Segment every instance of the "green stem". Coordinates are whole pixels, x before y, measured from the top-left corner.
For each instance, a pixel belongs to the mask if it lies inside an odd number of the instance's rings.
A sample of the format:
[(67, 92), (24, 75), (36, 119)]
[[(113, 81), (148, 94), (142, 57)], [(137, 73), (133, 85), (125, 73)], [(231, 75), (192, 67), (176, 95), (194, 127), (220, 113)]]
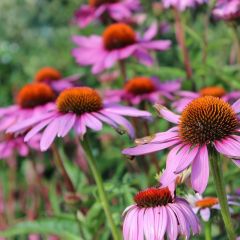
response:
[(97, 186), (101, 203), (105, 212), (108, 222), (110, 226), (113, 237), (114, 240), (120, 240), (119, 232), (117, 229), (113, 220), (110, 208), (107, 197), (106, 192), (104, 188), (102, 177), (98, 171), (94, 157), (90, 147), (89, 142), (87, 137), (86, 135), (83, 141), (81, 141), (81, 143), (83, 148), (87, 156), (88, 163), (91, 170)]
[(210, 164), (215, 186), (217, 194), (221, 208), (221, 212), (225, 227), (228, 237), (229, 240), (236, 240), (236, 237), (231, 219), (226, 194), (225, 187), (222, 170), (220, 167), (221, 162), (220, 155), (214, 151), (210, 158)]
[(68, 174), (63, 163), (61, 156), (55, 144), (51, 144), (53, 145), (51, 146), (54, 157), (55, 164), (56, 166), (59, 170), (63, 177), (63, 180), (66, 186), (66, 187), (69, 192), (74, 193), (76, 192), (74, 186), (74, 185), (71, 180), (71, 179)]
[(175, 8), (173, 9), (174, 13), (175, 21), (175, 26), (176, 38), (180, 47), (182, 51), (183, 58), (183, 62), (185, 67), (186, 74), (186, 78), (190, 80), (192, 83), (192, 89), (195, 90), (196, 90), (196, 88), (195, 83), (193, 79), (193, 75), (191, 63), (189, 56), (189, 53), (186, 44), (185, 34), (185, 30), (184, 23), (181, 18), (181, 14), (177, 8)]
[(233, 34), (234, 36), (237, 48), (237, 62), (240, 63), (240, 39), (238, 31), (238, 27), (236, 23), (232, 23)]
[(211, 226), (211, 222), (209, 221), (205, 222), (204, 223), (205, 230), (204, 228), (205, 232), (205, 240), (212, 240), (212, 235)]
[(126, 65), (124, 60), (119, 60), (119, 64), (120, 72), (124, 82), (125, 84), (127, 82), (127, 78)]

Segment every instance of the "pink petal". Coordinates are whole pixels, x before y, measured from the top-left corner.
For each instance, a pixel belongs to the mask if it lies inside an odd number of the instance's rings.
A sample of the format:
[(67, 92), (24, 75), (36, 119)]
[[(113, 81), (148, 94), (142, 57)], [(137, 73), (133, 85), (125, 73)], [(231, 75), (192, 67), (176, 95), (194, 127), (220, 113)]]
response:
[(187, 240), (189, 238), (190, 234), (190, 230), (188, 221), (185, 217), (182, 212), (178, 207), (176, 203), (175, 205), (174, 203), (169, 205), (172, 210), (173, 210), (177, 217), (179, 224), (180, 231), (182, 235), (186, 236)]
[(8, 129), (7, 132), (10, 133), (11, 133), (28, 129), (28, 128), (37, 123), (43, 120), (47, 120), (45, 119), (50, 118), (54, 116), (55, 114), (56, 116), (56, 112), (52, 112), (47, 114), (38, 115), (29, 119), (27, 119), (16, 124), (15, 124)]
[(58, 137), (65, 137), (69, 131), (70, 131), (74, 124), (76, 120), (76, 115), (71, 113), (67, 113), (69, 114), (64, 115), (60, 118), (59, 119), (59, 126)]
[(214, 144), (218, 152), (222, 153), (224, 155), (236, 158), (240, 157), (240, 140), (239, 136), (236, 136), (232, 135), (232, 137), (230, 137), (223, 139), (219, 141), (215, 141)]
[(182, 153), (181, 160), (180, 160), (178, 165), (176, 169), (176, 173), (179, 173), (186, 169), (192, 162), (195, 158), (198, 153), (199, 149), (199, 147), (198, 146), (194, 147), (193, 147), (189, 145), (188, 145), (184, 147), (183, 146), (183, 151)]
[(163, 207), (156, 207), (154, 208), (155, 222), (155, 239), (163, 239), (166, 231), (168, 220), (167, 212), (165, 206)]
[(233, 110), (237, 113), (239, 113), (240, 111), (240, 99), (236, 101), (232, 106)]
[(79, 117), (78, 117), (75, 123), (75, 126), (74, 126), (76, 130), (77, 134), (81, 135), (82, 138), (85, 134), (86, 132), (86, 125), (84, 119), (84, 118), (85, 117), (81, 116)]
[(192, 164), (192, 168), (191, 181), (192, 186), (197, 192), (202, 193), (204, 192), (206, 188), (208, 183), (209, 173), (209, 166), (208, 153), (207, 146), (205, 145), (203, 145), (200, 150)]
[(102, 125), (101, 121), (100, 121), (91, 114), (89, 113), (83, 113), (85, 114), (81, 116), (84, 118), (85, 125), (95, 131), (100, 131), (102, 129)]
[(173, 123), (178, 124), (180, 119), (180, 116), (176, 114), (164, 107), (160, 105), (157, 104), (154, 106), (162, 117), (168, 121)]
[(57, 118), (51, 122), (44, 131), (40, 142), (40, 147), (41, 151), (46, 151), (50, 146), (53, 142), (55, 138), (57, 135), (59, 128), (59, 118)]
[(154, 61), (154, 60), (150, 53), (145, 49), (142, 49), (141, 48), (137, 49), (134, 53), (134, 57), (137, 58), (140, 63), (144, 65), (149, 66), (153, 65)]
[(155, 144), (153, 143), (154, 144), (148, 143), (150, 144), (139, 145), (135, 147), (124, 149), (122, 152), (123, 154), (133, 156), (145, 155), (146, 154), (151, 153), (162, 150), (166, 148), (170, 147), (180, 142), (178, 141), (180, 140), (172, 140), (172, 141)]
[(28, 141), (38, 133), (51, 122), (54, 118), (50, 118), (45, 120), (44, 120), (35, 126), (28, 132), (24, 138), (24, 141), (28, 142)]
[(131, 123), (125, 118), (117, 114), (112, 113), (108, 112), (106, 112), (102, 110), (101, 113), (105, 116), (109, 118), (116, 123), (125, 130), (126, 130), (130, 137), (133, 138), (134, 138), (135, 134), (135, 131)]
[(166, 164), (166, 169), (163, 173), (160, 179), (160, 183), (164, 186), (169, 186), (173, 181), (174, 183), (177, 177), (177, 174), (175, 174), (176, 169), (180, 162), (182, 158), (183, 146), (185, 145), (179, 144), (170, 151), (167, 157)]
[(156, 41), (152, 41), (145, 43), (141, 43), (141, 46), (142, 48), (151, 49), (162, 51), (164, 51), (170, 48), (171, 44), (171, 41), (169, 40), (154, 40)]
[(177, 132), (160, 132), (162, 133), (158, 133), (154, 135), (154, 137), (150, 143), (159, 143), (168, 141), (172, 140), (176, 140), (174, 139), (179, 138), (179, 133)]
[(240, 168), (240, 160), (232, 159), (233, 163), (238, 167)]
[(106, 116), (96, 112), (95, 114), (95, 112), (93, 113), (92, 114), (101, 121), (106, 123), (115, 128), (119, 127), (118, 126), (115, 122)]
[(154, 239), (155, 231), (155, 226), (154, 215), (153, 208), (147, 208), (145, 209), (144, 220), (144, 232), (145, 238), (151, 240), (149, 239)]
[(137, 238), (135, 239), (140, 240), (144, 240), (144, 225), (145, 225), (144, 221), (144, 217), (145, 211), (144, 209), (140, 209), (138, 212), (137, 221), (137, 232), (135, 228), (135, 230), (137, 233)]
[(201, 229), (201, 227), (199, 221), (197, 217), (193, 211), (190, 207), (188, 203), (184, 200), (185, 201), (181, 200), (179, 202), (179, 198), (177, 201), (179, 208), (180, 206), (182, 210), (185, 214), (187, 220), (188, 219), (192, 229), (193, 234), (199, 234)]
[(143, 36), (143, 39), (144, 41), (148, 41), (152, 39), (156, 36), (158, 28), (157, 22), (155, 22), (150, 25), (150, 26), (145, 32)]
[(178, 233), (178, 224), (176, 216), (172, 209), (168, 206), (166, 206), (168, 223), (167, 226), (167, 234), (169, 239), (177, 239)]
[(117, 106), (107, 107), (104, 109), (104, 112), (109, 112), (122, 115), (136, 117), (149, 117), (152, 115), (149, 112), (136, 109), (132, 107), (131, 107), (116, 105)]
[(123, 232), (124, 240), (128, 240), (129, 238), (130, 232), (132, 228), (132, 221), (136, 220), (137, 214), (139, 210), (138, 211), (138, 207), (133, 206), (133, 207), (130, 208), (132, 209), (129, 209), (124, 219), (123, 228)]
[(203, 220), (207, 222), (208, 220), (209, 222), (210, 216), (210, 209), (209, 208), (205, 208), (200, 210), (200, 214)]

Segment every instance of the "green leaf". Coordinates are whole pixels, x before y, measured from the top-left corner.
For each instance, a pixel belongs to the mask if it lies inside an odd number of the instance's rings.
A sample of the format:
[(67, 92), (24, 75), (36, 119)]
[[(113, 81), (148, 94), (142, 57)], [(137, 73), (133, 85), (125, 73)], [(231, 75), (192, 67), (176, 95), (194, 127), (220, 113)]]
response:
[(76, 220), (74, 220), (58, 217), (52, 217), (50, 218), (44, 218), (34, 221), (28, 221), (19, 223), (15, 225), (4, 231), (1, 231), (0, 234), (1, 237), (12, 237), (16, 236), (29, 234), (33, 233), (46, 234), (52, 234), (60, 236), (62, 239), (71, 240), (83, 240), (80, 236), (78, 224)]

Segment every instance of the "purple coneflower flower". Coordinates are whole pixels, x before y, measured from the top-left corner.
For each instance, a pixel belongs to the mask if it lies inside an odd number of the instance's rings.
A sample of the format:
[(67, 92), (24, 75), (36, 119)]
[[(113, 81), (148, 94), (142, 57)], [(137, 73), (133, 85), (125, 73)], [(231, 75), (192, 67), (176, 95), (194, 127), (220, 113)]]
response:
[(172, 94), (180, 89), (181, 84), (180, 80), (161, 82), (156, 78), (136, 77), (129, 80), (125, 85), (123, 89), (119, 90), (112, 90), (106, 91), (106, 98), (110, 101), (114, 101), (118, 102), (122, 100), (126, 101), (134, 105), (138, 104), (145, 101), (153, 103), (159, 103), (163, 104), (163, 97), (165, 97), (172, 100), (173, 98)]
[(206, 96), (210, 96), (222, 98), (224, 100), (230, 103), (232, 103), (239, 99), (240, 97), (240, 91), (235, 91), (228, 93), (227, 93), (223, 87), (216, 86), (212, 86), (210, 87), (206, 87), (201, 89), (199, 92), (183, 91), (176, 92), (176, 95), (180, 98), (173, 103), (173, 108), (176, 109), (177, 112), (182, 112), (185, 107), (193, 100), (199, 97)]
[(73, 49), (72, 53), (76, 60), (78, 64), (85, 66), (88, 65), (92, 65), (92, 72), (95, 74), (99, 73), (105, 69), (110, 68), (114, 65), (117, 61), (126, 59), (132, 56), (136, 57), (142, 64), (149, 65), (153, 64), (153, 60), (149, 53), (149, 50), (153, 50), (162, 51), (169, 49), (171, 42), (170, 40), (153, 40), (157, 33), (157, 24), (155, 23), (146, 31), (142, 38), (128, 25), (123, 23), (116, 23), (107, 27), (101, 36), (94, 35), (89, 37), (79, 36), (73, 36), (73, 41), (77, 44), (77, 48)]
[(117, 22), (130, 21), (132, 18), (132, 14), (138, 10), (140, 9), (140, 1), (138, 0), (89, 0), (89, 4), (87, 5), (83, 5), (75, 12), (75, 16), (74, 17), (73, 22), (77, 24), (82, 28), (85, 27), (93, 21), (96, 20), (103, 20), (104, 22), (104, 18), (106, 18)]
[(155, 105), (159, 112), (166, 120), (177, 125), (165, 132), (158, 133), (152, 136), (146, 137), (142, 139), (136, 140), (137, 146), (132, 148), (125, 149), (123, 153), (128, 155), (135, 156), (142, 155), (162, 150), (171, 147), (172, 148), (167, 158), (166, 169), (161, 178), (161, 182), (163, 186), (176, 179), (176, 175), (191, 166), (192, 167), (191, 178), (192, 187), (197, 191), (201, 193), (204, 191), (207, 185), (209, 176), (209, 163), (208, 159), (209, 151), (220, 153), (232, 159), (237, 166), (240, 166), (240, 151), (239, 120), (237, 115), (240, 111), (240, 100), (233, 104), (232, 106), (223, 100), (212, 96), (204, 96), (196, 99), (189, 103), (183, 111), (181, 116), (173, 113), (164, 107)]
[(0, 159), (4, 159), (8, 158), (13, 157), (15, 153), (18, 154), (23, 157), (27, 156), (29, 153), (30, 148), (37, 150), (39, 150), (39, 136), (36, 136), (29, 141), (28, 143), (24, 142), (24, 138), (21, 136), (15, 137), (11, 134), (6, 134), (2, 136), (0, 142)]
[(43, 152), (48, 149), (56, 137), (63, 137), (67, 135), (72, 128), (74, 129), (77, 134), (83, 137), (86, 132), (87, 127), (95, 131), (100, 131), (102, 128), (102, 122), (106, 123), (116, 129), (123, 131), (127, 131), (131, 137), (134, 137), (134, 130), (129, 121), (125, 119), (122, 115), (136, 117), (149, 117), (152, 115), (145, 111), (141, 111), (131, 107), (115, 105), (108, 105), (104, 104), (101, 98), (96, 91), (88, 87), (77, 87), (73, 88), (67, 89), (61, 93), (57, 99), (55, 107), (50, 113), (43, 113), (25, 121), (23, 121), (9, 128), (8, 132), (24, 132), (31, 128), (25, 137), (25, 141), (27, 141), (45, 128), (42, 135), (40, 143), (40, 148)]
[(37, 115), (41, 112), (45, 112), (51, 110), (54, 105), (53, 100), (54, 102), (55, 96), (53, 91), (47, 84), (43, 83), (34, 83), (32, 84), (28, 84), (23, 87), (19, 92), (17, 96), (17, 104), (2, 108), (0, 108), (0, 131), (6, 130), (9, 127), (17, 122)]
[(237, 19), (240, 17), (240, 1), (238, 0), (218, 0), (216, 6), (213, 11), (212, 13), (216, 18), (225, 20), (229, 21)]
[(162, 0), (163, 4), (163, 5), (165, 8), (174, 7), (181, 11), (183, 11), (187, 8), (190, 7), (192, 8), (196, 6), (196, 5), (203, 4), (209, 1), (207, 0)]
[(168, 237), (169, 240), (176, 240), (181, 235), (188, 239), (190, 238), (192, 228), (193, 235), (200, 233), (200, 225), (197, 216), (195, 215), (187, 201), (182, 198), (176, 196), (166, 187), (164, 188), (149, 188), (136, 194), (134, 198), (135, 204), (128, 207), (124, 212), (123, 234), (124, 240), (152, 240), (154, 239), (161, 240), (165, 239), (164, 236)]
[(39, 83), (45, 83), (49, 85), (56, 93), (58, 93), (67, 88), (74, 87), (76, 84), (76, 80), (77, 82), (80, 78), (80, 75), (78, 74), (67, 77), (62, 77), (61, 73), (56, 69), (51, 67), (43, 67), (45, 68), (41, 68), (36, 74), (34, 78), (35, 81)]
[[(194, 212), (195, 213), (197, 214), (199, 211), (201, 217), (205, 222), (209, 221), (211, 213), (211, 209), (221, 210), (219, 209), (221, 208), (220, 206), (218, 198), (214, 197), (201, 197), (203, 196), (197, 193), (196, 195), (190, 195), (192, 194), (187, 195), (186, 199), (190, 204), (191, 205)], [(234, 205), (239, 206), (240, 204), (234, 201), (233, 202), (229, 196), (228, 201), (228, 205)], [(231, 210), (232, 212), (232, 209)]]

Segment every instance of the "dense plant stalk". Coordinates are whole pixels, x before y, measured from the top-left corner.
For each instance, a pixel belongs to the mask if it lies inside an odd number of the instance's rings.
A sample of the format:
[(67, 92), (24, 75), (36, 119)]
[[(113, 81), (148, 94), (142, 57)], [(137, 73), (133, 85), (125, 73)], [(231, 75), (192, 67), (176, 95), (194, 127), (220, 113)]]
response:
[(75, 193), (75, 189), (70, 177), (69, 176), (65, 168), (60, 154), (55, 144), (51, 144), (53, 145), (51, 146), (54, 157), (55, 164), (56, 166), (59, 170), (63, 177), (64, 182), (68, 191), (74, 193)]
[(217, 194), (221, 208), (221, 212), (225, 227), (228, 237), (229, 240), (236, 240), (236, 237), (231, 219), (227, 198), (226, 194), (224, 181), (223, 177), (222, 170), (220, 167), (221, 162), (220, 155), (214, 151), (212, 152), (210, 159), (210, 164), (215, 186)]
[(212, 240), (212, 234), (211, 227), (211, 223), (212, 222), (208, 221), (204, 223), (205, 236), (205, 240)]
[(174, 8), (175, 24), (175, 26), (176, 38), (180, 47), (182, 51), (184, 64), (186, 73), (187, 80), (188, 79), (192, 80), (193, 89), (194, 87), (195, 89), (195, 83), (193, 82), (192, 77), (192, 69), (189, 56), (188, 50), (186, 46), (185, 34), (184, 29), (183, 22), (182, 22), (180, 13), (178, 9), (176, 8)]
[(102, 178), (99, 172), (98, 171), (94, 157), (90, 147), (89, 142), (87, 137), (86, 135), (83, 141), (81, 141), (81, 143), (83, 148), (86, 154), (89, 166), (91, 170), (96, 183), (100, 199), (110, 227), (111, 229), (112, 235), (114, 240), (120, 240), (120, 238), (118, 230), (113, 220), (112, 215), (108, 201)]

